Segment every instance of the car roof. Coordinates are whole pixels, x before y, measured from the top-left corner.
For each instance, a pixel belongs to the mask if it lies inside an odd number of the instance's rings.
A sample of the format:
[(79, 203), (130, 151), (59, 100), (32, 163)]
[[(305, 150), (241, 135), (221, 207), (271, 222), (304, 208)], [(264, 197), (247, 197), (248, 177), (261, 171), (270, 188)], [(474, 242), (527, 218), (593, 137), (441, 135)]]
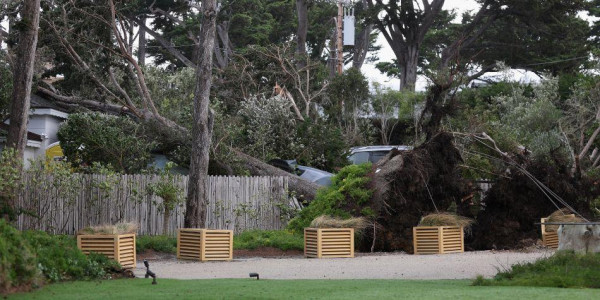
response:
[(392, 149), (396, 149), (402, 151), (408, 151), (413, 149), (413, 147), (412, 146), (400, 145), (377, 145), (373, 146), (366, 146), (352, 147), (350, 150), (351, 153), (364, 152), (386, 151), (391, 151)]

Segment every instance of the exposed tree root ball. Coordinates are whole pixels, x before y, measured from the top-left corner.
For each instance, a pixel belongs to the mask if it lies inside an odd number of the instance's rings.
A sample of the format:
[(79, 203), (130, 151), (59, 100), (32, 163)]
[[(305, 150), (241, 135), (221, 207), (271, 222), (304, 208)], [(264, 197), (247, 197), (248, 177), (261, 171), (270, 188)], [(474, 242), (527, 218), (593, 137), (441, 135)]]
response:
[[(540, 222), (541, 218), (546, 217), (557, 209), (534, 182), (518, 170), (511, 168), (508, 178), (500, 178), (487, 193), (482, 202), (483, 209), (477, 216), (477, 222), (473, 229), (473, 236), (467, 242), (467, 246), (474, 249), (512, 249), (530, 246), (541, 238), (540, 225), (534, 224)], [(594, 198), (591, 182), (584, 180), (577, 180), (568, 175), (565, 169), (558, 168), (553, 164), (549, 164), (545, 162), (534, 162), (525, 167), (529, 172), (588, 219), (590, 215), (589, 201)], [(562, 207), (561, 203), (557, 203), (558, 207)]]
[[(373, 200), (374, 206), (380, 211), (377, 221), (375, 249), (387, 251), (402, 250), (412, 253), (412, 227), (418, 224), (421, 217), (436, 210), (445, 211), (452, 203), (460, 201), (468, 192), (464, 187), (466, 186), (457, 167), (462, 161), (459, 151), (454, 147), (452, 134), (447, 133), (440, 133), (427, 142), (409, 152), (393, 151), (375, 165), (372, 182), (374, 190)], [(369, 239), (372, 244), (372, 231), (371, 238), (366, 238), (361, 248), (370, 248), (372, 245), (365, 245)], [(368, 229), (365, 234), (369, 236)]]

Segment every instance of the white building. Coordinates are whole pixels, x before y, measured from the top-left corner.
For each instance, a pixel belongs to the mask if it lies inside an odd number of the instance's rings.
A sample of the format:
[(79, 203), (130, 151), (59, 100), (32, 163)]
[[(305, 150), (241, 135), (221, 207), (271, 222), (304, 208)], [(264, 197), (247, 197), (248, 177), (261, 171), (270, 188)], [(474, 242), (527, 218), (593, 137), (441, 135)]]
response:
[[(30, 161), (42, 157), (47, 157), (51, 159), (61, 159), (63, 155), (58, 142), (57, 134), (60, 124), (68, 118), (68, 113), (65, 112), (51, 102), (43, 98), (36, 95), (31, 95), (31, 107), (29, 115), (29, 120), (27, 128), (27, 143), (24, 155), (25, 167), (29, 167)], [(8, 129), (8, 119), (4, 124), (0, 124), (0, 130), (4, 133), (0, 137), (0, 150), (3, 149), (6, 142), (6, 133)]]

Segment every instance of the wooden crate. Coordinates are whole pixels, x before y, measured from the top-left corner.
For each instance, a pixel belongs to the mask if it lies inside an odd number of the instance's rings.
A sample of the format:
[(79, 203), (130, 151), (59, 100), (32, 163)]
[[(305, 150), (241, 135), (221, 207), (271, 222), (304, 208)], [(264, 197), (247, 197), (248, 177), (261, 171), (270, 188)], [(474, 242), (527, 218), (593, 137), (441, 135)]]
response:
[[(557, 249), (559, 245), (559, 241), (558, 236), (556, 231), (547, 232), (545, 223), (547, 222), (547, 218), (541, 218), (541, 224), (542, 242), (543, 246), (553, 249)], [(569, 216), (573, 217), (576, 215), (572, 214)]]
[(192, 229), (187, 228), (185, 229), (179, 229), (177, 236), (177, 259), (187, 259), (205, 261), (225, 261), (233, 259), (233, 231), (231, 230)]
[(351, 257), (354, 257), (354, 228), (304, 228), (304, 251), (305, 257), (322, 258)]
[(414, 254), (433, 254), (456, 253), (464, 252), (464, 232), (463, 227), (455, 226), (420, 226), (416, 227), (413, 227), (413, 236)]
[(123, 268), (127, 269), (136, 267), (136, 234), (107, 235), (77, 235), (77, 244), (79, 249), (86, 255), (92, 252), (102, 254), (108, 257), (108, 258), (116, 260)]

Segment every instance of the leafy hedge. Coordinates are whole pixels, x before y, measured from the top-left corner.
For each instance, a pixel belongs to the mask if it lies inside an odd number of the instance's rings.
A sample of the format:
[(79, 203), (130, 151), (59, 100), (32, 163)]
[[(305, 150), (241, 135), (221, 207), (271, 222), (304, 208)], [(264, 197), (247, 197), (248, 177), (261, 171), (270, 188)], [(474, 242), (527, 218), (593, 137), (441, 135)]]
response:
[(234, 249), (247, 249), (251, 250), (260, 247), (271, 247), (283, 250), (304, 250), (304, 241), (302, 235), (292, 233), (292, 232), (280, 230), (252, 230), (250, 231), (246, 231), (238, 235), (234, 236)]
[(0, 294), (6, 294), (12, 291), (29, 289), (38, 287), (47, 282), (54, 282), (70, 280), (84, 280), (109, 278), (112, 273), (120, 270), (119, 264), (102, 255), (97, 254), (85, 255), (78, 249), (74, 238), (69, 236), (52, 236), (44, 232), (32, 231), (21, 232), (4, 221), (0, 219), (0, 270)]
[(344, 218), (348, 218), (352, 216), (356, 216), (375, 217), (375, 212), (370, 206), (372, 191), (369, 187), (371, 179), (367, 176), (371, 171), (371, 163), (357, 165), (350, 165), (341, 169), (339, 173), (332, 178), (332, 184), (327, 188), (319, 190), (314, 200), (306, 207), (300, 211), (299, 215), (289, 222), (288, 229), (300, 234), (304, 228), (309, 226), (312, 220), (321, 215), (329, 215)]

